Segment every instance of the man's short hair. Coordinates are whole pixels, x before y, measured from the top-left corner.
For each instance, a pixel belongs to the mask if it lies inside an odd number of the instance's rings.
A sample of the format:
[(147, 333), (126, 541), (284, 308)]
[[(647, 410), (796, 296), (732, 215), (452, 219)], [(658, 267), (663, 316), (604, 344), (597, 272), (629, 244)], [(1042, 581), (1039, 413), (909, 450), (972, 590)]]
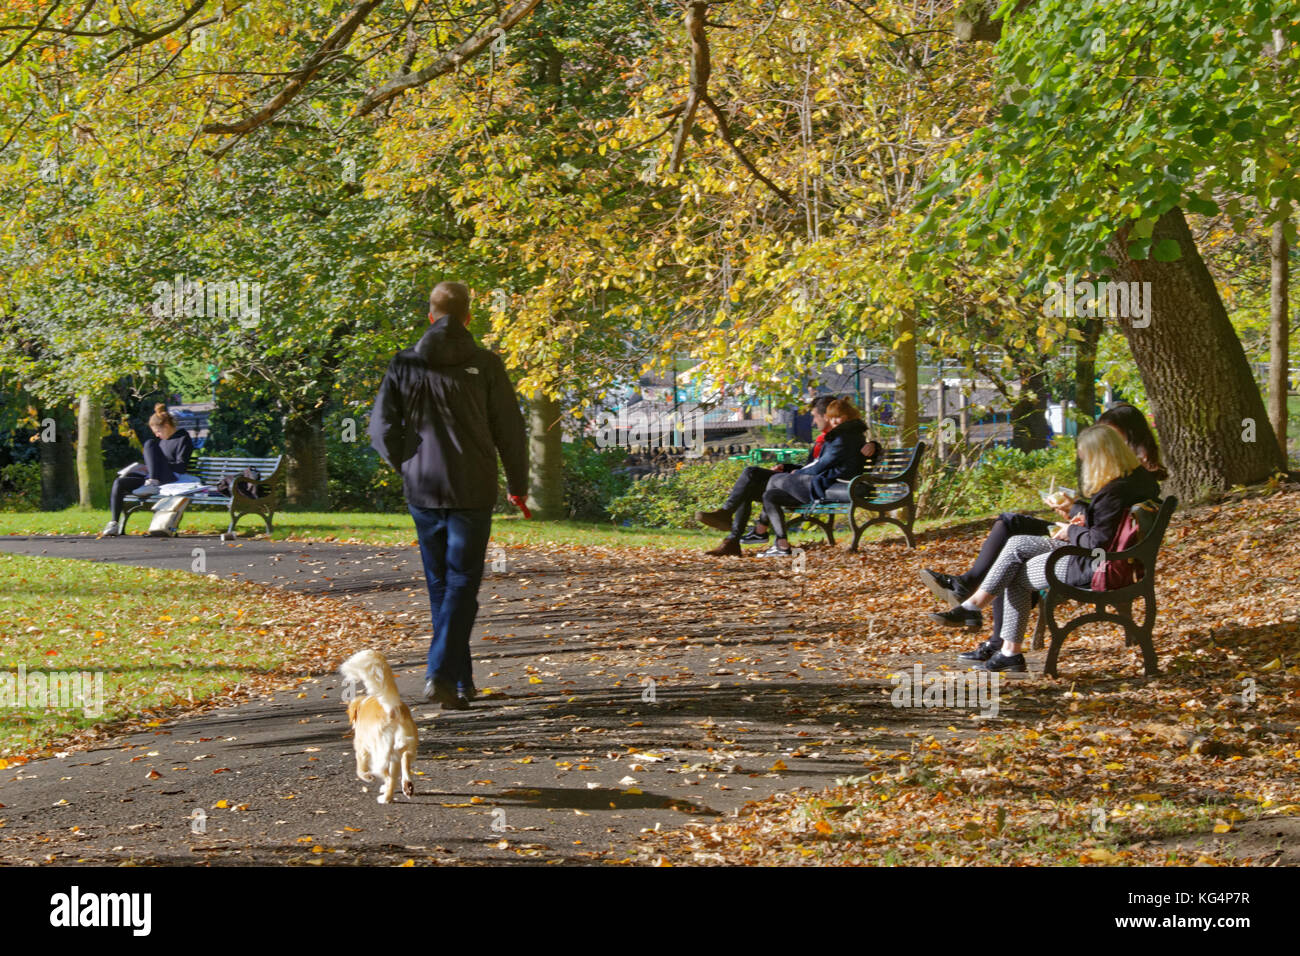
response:
[(828, 407), (831, 402), (836, 400), (836, 396), (828, 394), (817, 396), (810, 404), (810, 411), (816, 411), (825, 416)]
[(470, 295), (469, 287), (459, 282), (445, 281), (437, 284), (430, 293), (429, 305), (431, 313), (436, 316), (447, 315), (461, 321), (468, 315)]

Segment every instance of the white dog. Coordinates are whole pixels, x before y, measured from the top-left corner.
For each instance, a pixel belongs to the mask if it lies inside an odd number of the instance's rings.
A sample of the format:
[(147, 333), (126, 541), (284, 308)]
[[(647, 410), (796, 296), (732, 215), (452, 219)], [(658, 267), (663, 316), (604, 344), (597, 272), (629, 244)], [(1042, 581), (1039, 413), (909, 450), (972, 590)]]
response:
[(377, 774), (383, 785), (377, 802), (385, 804), (392, 800), (397, 779), (400, 773), (403, 794), (410, 798), (414, 791), (410, 767), (418, 748), (418, 733), (409, 708), (400, 699), (393, 674), (387, 661), (378, 651), (368, 649), (355, 654), (341, 665), (340, 672), (346, 682), (363, 684), (367, 693), (348, 702), (348, 717), (353, 728), (357, 777), (364, 782), (371, 782)]

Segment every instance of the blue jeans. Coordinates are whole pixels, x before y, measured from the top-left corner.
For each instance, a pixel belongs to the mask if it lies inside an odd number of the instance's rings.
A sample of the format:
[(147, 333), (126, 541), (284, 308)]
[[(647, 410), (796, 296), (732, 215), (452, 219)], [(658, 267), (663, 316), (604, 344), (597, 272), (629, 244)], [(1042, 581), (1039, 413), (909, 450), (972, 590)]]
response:
[(425, 509), (407, 505), (415, 523), (431, 606), (432, 638), (428, 653), (426, 679), (464, 692), (473, 686), (469, 641), (478, 608), (477, 594), (481, 583), (491, 526), (491, 509)]

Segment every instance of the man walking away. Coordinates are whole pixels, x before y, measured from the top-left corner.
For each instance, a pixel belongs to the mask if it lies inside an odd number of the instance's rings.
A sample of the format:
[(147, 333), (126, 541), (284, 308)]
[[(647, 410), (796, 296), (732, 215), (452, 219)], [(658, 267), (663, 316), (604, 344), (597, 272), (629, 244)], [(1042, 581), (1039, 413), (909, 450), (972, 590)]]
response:
[(469, 647), (497, 492), (497, 452), (504, 464), (509, 500), (530, 518), (525, 502), (528, 491), (528, 459), (525, 424), (502, 359), (477, 343), (468, 329), (470, 290), (460, 282), (441, 282), (430, 294), (429, 328), (413, 348), (399, 352), (390, 363), (378, 393), (369, 428), (372, 446), (386, 462), (402, 473), (405, 498), (416, 527), (430, 601), (433, 633), (428, 656), (424, 699), (440, 703), (444, 709), (464, 710), (475, 695)]

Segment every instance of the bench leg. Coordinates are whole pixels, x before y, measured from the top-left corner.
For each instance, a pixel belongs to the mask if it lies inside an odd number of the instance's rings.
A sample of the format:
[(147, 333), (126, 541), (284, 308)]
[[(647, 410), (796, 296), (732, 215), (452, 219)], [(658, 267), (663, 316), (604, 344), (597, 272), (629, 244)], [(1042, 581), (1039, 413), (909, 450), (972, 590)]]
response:
[(906, 522), (900, 524), (909, 548), (915, 550), (915, 540), (913, 532), (913, 526), (915, 518), (915, 508), (913, 504), (909, 503), (906, 508)]
[(856, 506), (851, 506), (849, 513), (849, 520), (853, 535), (851, 545), (849, 549), (850, 552), (857, 552), (858, 550), (861, 537), (866, 527), (858, 523), (856, 516)]
[(1032, 640), (1031, 649), (1038, 650), (1043, 649), (1048, 617), (1051, 612), (1051, 602), (1049, 594), (1044, 594), (1040, 603), (1038, 616)]

